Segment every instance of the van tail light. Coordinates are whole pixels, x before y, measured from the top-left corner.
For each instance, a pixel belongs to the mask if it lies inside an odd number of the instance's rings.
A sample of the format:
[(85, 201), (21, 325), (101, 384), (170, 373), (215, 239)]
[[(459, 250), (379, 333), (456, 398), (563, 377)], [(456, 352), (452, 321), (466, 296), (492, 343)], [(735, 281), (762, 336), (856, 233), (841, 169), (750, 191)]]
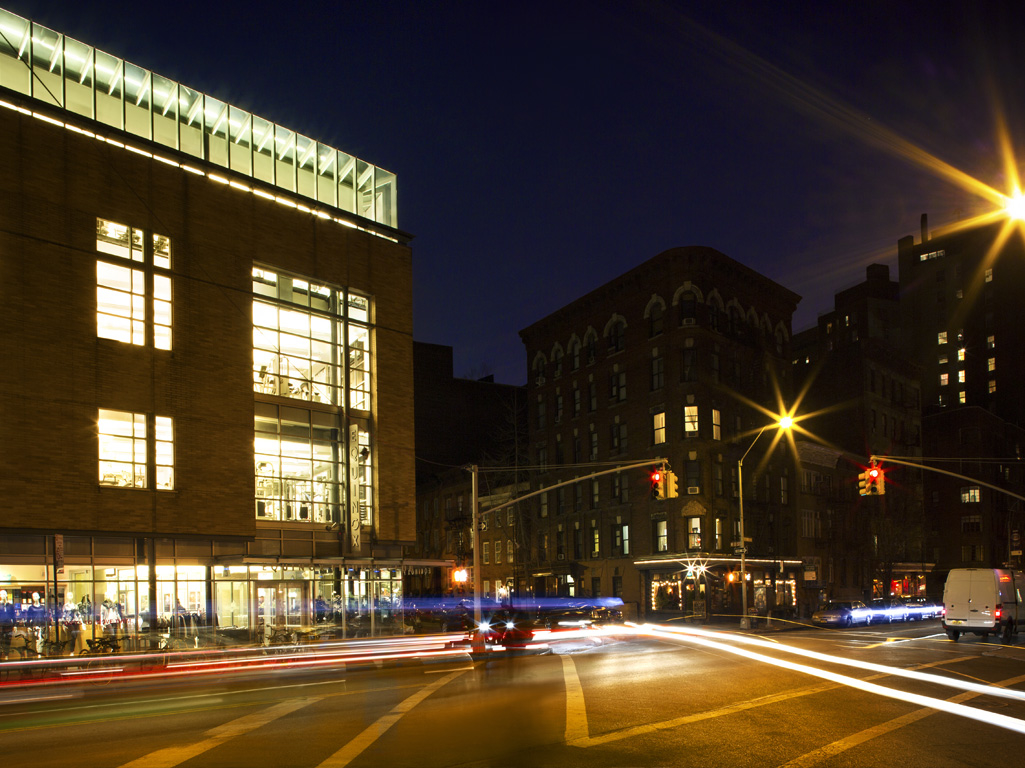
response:
[(1002, 616), (1002, 604), (995, 605), (994, 616), (995, 620), (1000, 620)]

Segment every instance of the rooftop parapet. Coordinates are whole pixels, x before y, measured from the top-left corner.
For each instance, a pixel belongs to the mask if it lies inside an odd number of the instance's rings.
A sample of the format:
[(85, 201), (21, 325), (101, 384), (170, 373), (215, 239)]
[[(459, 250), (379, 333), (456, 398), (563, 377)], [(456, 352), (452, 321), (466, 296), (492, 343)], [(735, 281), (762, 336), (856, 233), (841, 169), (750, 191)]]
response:
[(396, 174), (300, 134), (2, 9), (0, 9), (0, 86), (83, 117), (170, 148), (321, 203), (397, 229)]

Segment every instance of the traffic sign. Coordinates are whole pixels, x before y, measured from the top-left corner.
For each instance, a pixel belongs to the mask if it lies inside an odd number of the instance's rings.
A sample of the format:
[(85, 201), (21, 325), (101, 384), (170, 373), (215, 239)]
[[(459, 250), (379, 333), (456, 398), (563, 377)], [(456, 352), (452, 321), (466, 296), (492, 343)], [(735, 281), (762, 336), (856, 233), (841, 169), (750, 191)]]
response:
[(747, 552), (747, 548), (745, 547), (738, 547), (734, 548), (734, 554), (737, 555), (746, 554)]

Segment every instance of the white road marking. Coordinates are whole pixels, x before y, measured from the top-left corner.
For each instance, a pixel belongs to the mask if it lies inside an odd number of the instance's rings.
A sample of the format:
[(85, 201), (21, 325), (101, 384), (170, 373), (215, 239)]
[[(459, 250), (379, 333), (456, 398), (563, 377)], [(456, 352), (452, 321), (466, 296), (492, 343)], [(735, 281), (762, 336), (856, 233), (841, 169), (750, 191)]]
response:
[(125, 764), (120, 768), (172, 768), (205, 752), (231, 739), (245, 734), (262, 727), (272, 721), (320, 700), (322, 696), (285, 701), (266, 709), (243, 716), (207, 731), (208, 738), (192, 744), (170, 747), (150, 753)]
[(388, 713), (369, 726), (335, 753), (319, 764), (318, 768), (343, 768), (384, 734), (404, 715), (437, 690), (466, 671), (462, 669), (451, 673), (422, 688), (398, 704)]

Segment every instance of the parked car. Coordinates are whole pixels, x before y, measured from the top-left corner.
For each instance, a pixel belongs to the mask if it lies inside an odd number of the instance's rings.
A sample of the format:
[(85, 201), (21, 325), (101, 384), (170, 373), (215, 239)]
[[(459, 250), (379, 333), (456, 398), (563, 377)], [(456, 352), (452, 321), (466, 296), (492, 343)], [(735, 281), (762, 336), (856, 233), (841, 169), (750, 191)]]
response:
[(855, 624), (869, 624), (871, 620), (871, 611), (862, 601), (830, 601), (813, 614), (812, 620), (814, 624), (850, 627)]
[(942, 605), (923, 597), (913, 597), (903, 600), (908, 609), (910, 620), (917, 620), (934, 619), (943, 615), (943, 609)]
[(871, 613), (871, 623), (891, 623), (897, 621), (904, 621), (908, 620), (910, 613), (909, 609), (906, 604), (896, 599), (880, 598), (875, 598), (868, 603), (868, 607)]

